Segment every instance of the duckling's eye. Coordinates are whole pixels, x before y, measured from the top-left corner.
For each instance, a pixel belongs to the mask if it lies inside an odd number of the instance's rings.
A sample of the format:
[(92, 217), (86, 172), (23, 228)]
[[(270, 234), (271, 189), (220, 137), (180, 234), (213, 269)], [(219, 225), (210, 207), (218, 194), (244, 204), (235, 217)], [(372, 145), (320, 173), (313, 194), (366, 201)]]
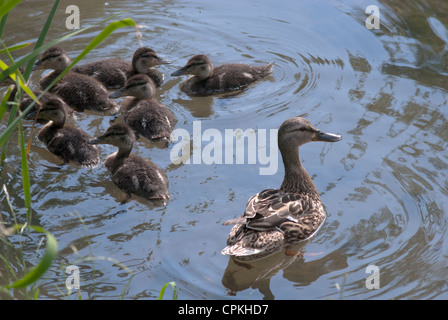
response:
[(304, 132), (308, 130), (304, 127), (300, 127), (302, 128), (299, 128), (299, 132), (300, 131)]
[(60, 56), (59, 54), (52, 54), (48, 55), (42, 59), (41, 60), (41, 61), (45, 61), (47, 60), (56, 58)]

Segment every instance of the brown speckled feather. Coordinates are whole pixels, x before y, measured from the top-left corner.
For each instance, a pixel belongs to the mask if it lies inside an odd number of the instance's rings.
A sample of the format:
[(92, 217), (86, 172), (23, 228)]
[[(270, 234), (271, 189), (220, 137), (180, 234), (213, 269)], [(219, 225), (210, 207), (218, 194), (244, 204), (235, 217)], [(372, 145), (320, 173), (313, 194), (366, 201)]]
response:
[(132, 69), (131, 63), (123, 60), (119, 58), (110, 58), (104, 60), (96, 61), (78, 66), (75, 66), (72, 70), (73, 72), (82, 74), (87, 75), (99, 81), (104, 84), (107, 89), (118, 88), (124, 85), (125, 82), (131, 73)]
[(298, 147), (310, 141), (322, 141), (335, 142), (341, 140), (340, 135), (328, 134), (315, 129), (305, 118), (296, 117), (285, 121), (280, 128), (278, 136), (279, 147), (285, 167), (285, 176), (280, 189), (266, 189), (256, 194), (249, 199), (244, 212), (240, 218), (232, 219), (223, 223), (224, 225), (235, 224), (232, 228), (227, 239), (227, 246), (222, 250), (222, 254), (234, 256), (239, 259), (250, 260), (261, 258), (279, 251), (283, 248), (309, 238), (320, 228), (326, 217), (326, 213), (317, 190), (308, 174), (301, 164), (298, 154)]
[(116, 163), (114, 157), (117, 155), (112, 155), (106, 159), (104, 163), (105, 165), (111, 173), (112, 180), (121, 190), (127, 194), (134, 194), (151, 200), (158, 199), (166, 199), (170, 197), (168, 195), (167, 180), (165, 173), (153, 163), (148, 160), (135, 155), (130, 155), (118, 164)]
[(264, 66), (254, 66), (243, 64), (226, 64), (215, 67), (211, 76), (203, 80), (197, 80), (194, 76), (187, 79), (181, 86), (181, 90), (189, 94), (196, 95), (203, 95), (215, 93), (220, 93), (244, 89), (251, 84), (263, 78), (271, 73), (272, 64)]
[(139, 135), (143, 136), (150, 140), (169, 139), (175, 125), (176, 119), (173, 113), (165, 106), (156, 100), (154, 99), (147, 99), (129, 98), (124, 100), (121, 106), (124, 121)]
[(71, 161), (79, 164), (84, 167), (93, 168), (97, 167), (100, 163), (99, 152), (97, 146), (89, 145), (88, 142), (91, 138), (91, 136), (76, 127), (69, 126), (65, 126), (61, 128), (55, 128), (50, 124), (41, 129), (38, 134), (39, 140), (45, 143), (49, 151), (63, 159), (67, 163)]
[(263, 250), (265, 254), (269, 254), (279, 250), (285, 245), (296, 243), (307, 239), (313, 235), (325, 219), (325, 211), (320, 201), (316, 201), (309, 196), (292, 193), (288, 193), (278, 189), (267, 189), (251, 197), (248, 201), (245, 212), (240, 218), (227, 221), (223, 224), (232, 224), (236, 223), (229, 235), (226, 248), (223, 254), (242, 255), (248, 255), (261, 254)]
[[(113, 99), (109, 99), (109, 91), (98, 81), (85, 75), (69, 72), (50, 89), (50, 92), (58, 95), (71, 107), (77, 111), (82, 112), (87, 109), (101, 114), (110, 115), (118, 113), (119, 108)], [(40, 80), (39, 85), (43, 91), (60, 73), (56, 71), (52, 71), (52, 72)]]

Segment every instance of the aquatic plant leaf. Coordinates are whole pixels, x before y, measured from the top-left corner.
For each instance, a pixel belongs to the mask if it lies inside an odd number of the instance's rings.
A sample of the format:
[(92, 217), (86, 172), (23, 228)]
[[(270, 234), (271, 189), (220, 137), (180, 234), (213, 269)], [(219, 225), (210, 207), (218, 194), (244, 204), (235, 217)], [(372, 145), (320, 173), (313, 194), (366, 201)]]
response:
[[(9, 285), (3, 286), (8, 289), (13, 288), (22, 288), (27, 286), (33, 283), (42, 277), (43, 274), (48, 270), (56, 256), (58, 247), (58, 243), (52, 234), (42, 228), (38, 226), (30, 226), (37, 232), (45, 234), (46, 238), (46, 247), (45, 252), (42, 258), (37, 266), (20, 279)], [(21, 229), (22, 227), (20, 224), (15, 226), (16, 231)]]
[(178, 296), (178, 291), (177, 286), (175, 282), (167, 282), (162, 288), (159, 295), (158, 300), (162, 300), (164, 293), (166, 289), (169, 285), (172, 287), (173, 291), (173, 295), (172, 299), (175, 300), (177, 300)]
[(25, 43), (23, 44), (15, 45), (8, 47), (4, 49), (0, 49), (0, 54), (17, 50), (24, 48), (32, 44), (30, 43)]
[(0, 1), (0, 17), (2, 17), (9, 13), (9, 11), (15, 7), (15, 6), (21, 2), (21, 0), (9, 0), (5, 1)]
[[(113, 22), (104, 28), (102, 32), (95, 37), (86, 47), (77, 58), (75, 58), (72, 64), (68, 67), (54, 80), (52, 84), (42, 92), (38, 99), (53, 85), (79, 61), (89, 52), (110, 35), (114, 31), (119, 28), (136, 25), (132, 19), (128, 18)], [(92, 27), (92, 26), (78, 30), (38, 48), (23, 58), (13, 64), (7, 68), (2, 68), (3, 71), (0, 74), (0, 81), (14, 72), (20, 67), (31, 60), (34, 61), (41, 52), (57, 44), (68, 38), (88, 29)], [(16, 117), (0, 135), (0, 147), (8, 140), (10, 134), (18, 124), (33, 107), (36, 101), (34, 101), (17, 117)], [(111, 19), (109, 18), (105, 20)]]

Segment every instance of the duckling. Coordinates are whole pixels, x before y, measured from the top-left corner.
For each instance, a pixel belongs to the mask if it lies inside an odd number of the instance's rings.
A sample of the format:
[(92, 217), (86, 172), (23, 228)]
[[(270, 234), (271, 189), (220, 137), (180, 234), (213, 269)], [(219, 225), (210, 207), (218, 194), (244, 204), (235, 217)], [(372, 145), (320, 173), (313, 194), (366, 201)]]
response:
[[(45, 104), (48, 100), (53, 99), (59, 99), (64, 108), (67, 116), (67, 120), (69, 120), (74, 123), (77, 119), (75, 111), (66, 104), (60, 97), (55, 94), (49, 92), (45, 92), (39, 100), (41, 105)], [(27, 93), (23, 93), (22, 97), (19, 103), (19, 107), (22, 112), (34, 101)], [(32, 116), (36, 114), (35, 111), (39, 110), (39, 104), (35, 103), (29, 113), (23, 117), (27, 120), (33, 120)], [(8, 102), (13, 102), (17, 93), (17, 88), (18, 87), (14, 86), (9, 97)], [(38, 98), (42, 93), (42, 91), (37, 89), (38, 90), (33, 90), (33, 94)], [(39, 119), (43, 122), (47, 122), (49, 120)]]
[(128, 79), (124, 87), (109, 96), (115, 98), (123, 96), (133, 96), (127, 98), (122, 102), (121, 107), (124, 122), (133, 129), (137, 136), (141, 135), (152, 141), (164, 140), (169, 141), (176, 119), (173, 113), (164, 105), (154, 98), (155, 89), (155, 85), (151, 78), (144, 74), (138, 74)]
[(150, 200), (160, 200), (164, 201), (169, 200), (168, 181), (164, 172), (154, 163), (137, 155), (132, 155), (131, 153), (135, 140), (135, 136), (131, 128), (123, 122), (109, 127), (104, 134), (89, 141), (90, 144), (110, 144), (118, 147), (118, 151), (108, 156), (104, 162), (104, 164), (111, 174), (112, 180), (118, 188), (125, 192), (125, 197), (122, 203), (125, 203), (130, 200), (132, 193)]
[(75, 162), (83, 167), (94, 168), (98, 166), (100, 162), (98, 147), (89, 144), (91, 136), (82, 130), (72, 126), (65, 125), (66, 113), (63, 103), (60, 99), (49, 98), (42, 106), (38, 113), (34, 110), (33, 115), (37, 115), (38, 119), (42, 119), (50, 121), (38, 132), (38, 139), (44, 143), (49, 151), (62, 159), (64, 163)]
[(136, 74), (145, 74), (152, 78), (158, 88), (163, 83), (164, 77), (163, 73), (154, 67), (157, 65), (165, 64), (169, 64), (172, 62), (158, 56), (154, 50), (146, 47), (141, 47), (135, 51), (131, 63), (130, 63), (119, 58), (112, 58), (88, 63), (80, 66), (76, 66), (71, 70), (74, 72), (84, 74), (95, 78), (104, 84), (109, 89), (114, 89), (123, 87), (127, 79)]
[(314, 235), (326, 218), (326, 213), (315, 185), (303, 166), (298, 155), (298, 148), (307, 142), (318, 141), (336, 142), (342, 139), (340, 135), (325, 133), (317, 129), (306, 119), (299, 117), (286, 120), (280, 127), (278, 133), (278, 145), (282, 156), (285, 169), (284, 179), (280, 189), (266, 189), (254, 195), (248, 200), (245, 211), (240, 218), (228, 220), (223, 225), (235, 224), (229, 234), (226, 247), (222, 250), (222, 254), (229, 255), (241, 260), (249, 260), (258, 259), (273, 254), (290, 245), (307, 239)]
[[(105, 115), (111, 115), (115, 114), (119, 111), (119, 107), (114, 100), (109, 98), (109, 92), (100, 82), (88, 76), (72, 72), (67, 72), (50, 90), (50, 92), (58, 94), (68, 105), (77, 111), (82, 112), (86, 109)], [(43, 91), (48, 86), (49, 86), (58, 75), (70, 64), (70, 60), (65, 51), (59, 47), (52, 47), (43, 52), (35, 64), (33, 70), (44, 69), (55, 69), (40, 80), (39, 85)]]
[(177, 76), (191, 74), (191, 76), (181, 84), (181, 90), (190, 95), (206, 95), (231, 91), (240, 90), (272, 73), (273, 63), (261, 66), (253, 66), (245, 64), (225, 64), (215, 67), (207, 56), (200, 54), (192, 57), (185, 66), (170, 75)]
[[(41, 106), (51, 99), (57, 99), (62, 105), (65, 111), (67, 119), (71, 122), (76, 122), (77, 118), (75, 110), (71, 108), (57, 95), (49, 92), (45, 92), (39, 100)], [(31, 97), (26, 94), (24, 94), (20, 102), (20, 110), (23, 111), (34, 101)], [(34, 119), (30, 116), (33, 111), (39, 109), (39, 104), (35, 103), (31, 111), (25, 117), (26, 120), (31, 120)], [(34, 90), (33, 92), (36, 97), (38, 97), (42, 94), (42, 90)]]

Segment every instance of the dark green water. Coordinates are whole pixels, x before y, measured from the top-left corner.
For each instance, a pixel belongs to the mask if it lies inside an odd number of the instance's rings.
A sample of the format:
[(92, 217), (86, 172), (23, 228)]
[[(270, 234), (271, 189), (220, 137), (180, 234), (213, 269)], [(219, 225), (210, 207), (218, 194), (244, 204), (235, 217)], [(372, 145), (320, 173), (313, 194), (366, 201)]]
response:
[[(448, 299), (448, 246), (446, 242), (448, 177), (447, 82), (448, 5), (443, 1), (285, 1), (277, 3), (270, 1), (112, 1), (106, 2), (76, 1), (81, 13), (81, 27), (88, 26), (124, 9), (129, 10), (120, 17), (130, 17), (143, 27), (140, 41), (132, 29), (120, 29), (87, 56), (84, 62), (115, 56), (130, 59), (140, 42), (174, 63), (159, 67), (165, 74), (165, 82), (158, 92), (159, 99), (175, 113), (178, 119), (177, 129), (183, 129), (192, 135), (194, 124), (200, 123), (202, 132), (215, 128), (223, 137), (226, 129), (253, 129), (259, 132), (278, 128), (284, 120), (299, 115), (304, 116), (320, 129), (342, 135), (343, 140), (335, 144), (311, 143), (301, 148), (301, 159), (314, 181), (328, 212), (328, 219), (311, 241), (298, 247), (305, 255), (293, 258), (282, 253), (250, 265), (238, 263), (220, 254), (230, 228), (221, 225), (223, 221), (241, 215), (249, 197), (263, 189), (279, 187), (283, 178), (283, 168), (279, 153), (276, 175), (260, 175), (261, 163), (225, 164), (172, 164), (169, 151), (139, 139), (133, 152), (157, 162), (167, 173), (172, 200), (165, 206), (155, 206), (140, 198), (121, 205), (122, 195), (110, 180), (105, 167), (91, 170), (59, 165), (38, 140), (34, 138), (30, 158), (34, 223), (48, 229), (59, 240), (59, 255), (53, 266), (37, 284), (40, 299), (77, 299), (75, 292), (67, 296), (65, 266), (76, 265), (80, 270), (82, 299), (117, 299), (123, 294), (126, 299), (155, 299), (165, 282), (174, 281), (179, 288), (179, 299), (340, 299), (340, 286), (346, 299)], [(215, 62), (276, 63), (273, 75), (239, 95), (224, 97), (192, 98), (178, 90), (183, 78), (169, 76), (192, 56), (204, 52)], [(3, 40), (8, 45), (36, 40), (51, 7), (48, 1), (25, 1), (9, 15)], [(20, 150), (13, 136), (8, 147), (8, 157), (0, 172), (1, 184), (6, 186), (19, 222), (25, 220), (23, 194), (20, 177)], [(77, 125), (94, 136), (104, 132), (114, 118), (80, 113)], [(75, 57), (101, 28), (97, 28), (62, 43), (69, 56)], [(48, 39), (68, 33), (65, 25), (67, 1), (62, 0)], [(32, 235), (23, 252), (9, 254), (23, 256), (31, 267), (43, 253), (35, 253), (40, 236)], [(368, 5), (377, 5), (380, 10), (380, 29), (368, 29), (365, 24)], [(0, 193), (0, 213), (7, 224), (15, 223), (4, 193)], [(378, 289), (367, 287), (369, 265), (377, 266), (380, 273)], [(102, 159), (116, 150), (110, 146), (101, 146)], [(35, 88), (41, 72), (31, 76), (31, 86)], [(117, 265), (117, 261), (135, 273), (133, 277)], [(258, 142), (257, 147), (270, 147), (270, 140)], [(9, 240), (19, 248), (19, 237), (13, 237)], [(13, 262), (14, 269), (19, 273), (24, 267)], [(15, 291), (13, 297), (22, 299), (24, 294)], [(6, 127), (5, 118), (0, 125), (0, 131)], [(29, 134), (30, 124), (24, 130)]]

